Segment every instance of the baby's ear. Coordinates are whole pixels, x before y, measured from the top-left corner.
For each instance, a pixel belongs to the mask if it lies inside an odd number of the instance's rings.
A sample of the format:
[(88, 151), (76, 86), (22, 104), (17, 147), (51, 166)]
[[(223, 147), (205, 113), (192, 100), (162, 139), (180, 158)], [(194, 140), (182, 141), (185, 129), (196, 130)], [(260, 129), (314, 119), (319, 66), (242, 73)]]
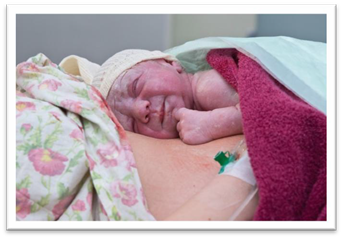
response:
[(182, 66), (176, 61), (168, 61), (164, 59), (161, 59), (157, 61), (161, 62), (159, 63), (166, 65), (171, 66), (176, 69), (178, 73), (182, 73), (183, 71)]
[(176, 69), (178, 73), (182, 73), (183, 70), (182, 67), (179, 62), (175, 61), (171, 61), (170, 64)]

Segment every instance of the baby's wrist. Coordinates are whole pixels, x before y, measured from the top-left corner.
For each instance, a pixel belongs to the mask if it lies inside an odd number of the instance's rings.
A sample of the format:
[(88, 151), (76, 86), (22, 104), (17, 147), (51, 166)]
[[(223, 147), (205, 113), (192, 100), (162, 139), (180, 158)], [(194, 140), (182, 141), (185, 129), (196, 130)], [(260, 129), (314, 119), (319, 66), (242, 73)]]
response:
[(219, 138), (218, 136), (218, 132), (220, 129), (220, 125), (218, 125), (214, 122), (217, 120), (213, 120), (213, 116), (215, 116), (213, 111), (209, 111), (211, 112), (208, 112), (208, 116), (206, 117), (206, 121), (204, 126), (205, 126), (207, 133), (206, 133), (208, 138), (211, 140), (214, 140)]

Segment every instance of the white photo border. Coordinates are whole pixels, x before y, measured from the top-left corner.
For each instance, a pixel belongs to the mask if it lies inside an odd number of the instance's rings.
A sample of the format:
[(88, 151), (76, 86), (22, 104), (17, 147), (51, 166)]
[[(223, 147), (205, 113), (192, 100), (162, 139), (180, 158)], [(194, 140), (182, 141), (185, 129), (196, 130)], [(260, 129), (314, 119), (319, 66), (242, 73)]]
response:
[[(337, 166), (337, 128), (336, 115), (337, 111), (336, 96), (337, 87), (336, 70), (336, 16), (337, 6), (332, 4), (326, 5), (212, 5), (205, 4), (199, 5), (179, 5), (175, 4), (165, 5), (123, 5), (7, 5), (7, 118), (7, 185), (7, 212), (7, 230), (132, 230), (250, 230), (336, 230), (337, 226), (336, 196), (337, 188), (336, 184)], [(13, 159), (16, 155), (16, 123), (15, 98), (16, 38), (16, 14), (326, 14), (327, 23), (327, 159), (327, 221), (297, 222), (287, 221), (281, 222), (255, 221), (244, 222), (240, 221), (228, 222), (204, 221), (198, 222), (188, 221), (184, 222), (168, 221), (154, 221), (104, 222), (76, 222), (16, 221), (15, 206), (15, 183), (16, 165)]]

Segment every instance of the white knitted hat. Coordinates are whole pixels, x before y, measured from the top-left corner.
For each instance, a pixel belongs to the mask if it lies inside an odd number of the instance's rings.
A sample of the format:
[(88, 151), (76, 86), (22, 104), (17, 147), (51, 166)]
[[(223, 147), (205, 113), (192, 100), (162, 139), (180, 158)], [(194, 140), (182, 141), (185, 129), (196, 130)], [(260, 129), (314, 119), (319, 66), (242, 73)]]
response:
[(165, 59), (169, 61), (178, 61), (174, 56), (164, 53), (160, 51), (152, 51), (136, 49), (132, 50), (125, 50), (117, 53), (106, 61), (100, 68), (95, 75), (92, 84), (94, 86), (100, 91), (104, 98), (107, 98), (110, 89), (113, 84), (120, 74), (121, 75), (125, 71), (129, 69), (138, 63), (148, 60), (159, 59)]

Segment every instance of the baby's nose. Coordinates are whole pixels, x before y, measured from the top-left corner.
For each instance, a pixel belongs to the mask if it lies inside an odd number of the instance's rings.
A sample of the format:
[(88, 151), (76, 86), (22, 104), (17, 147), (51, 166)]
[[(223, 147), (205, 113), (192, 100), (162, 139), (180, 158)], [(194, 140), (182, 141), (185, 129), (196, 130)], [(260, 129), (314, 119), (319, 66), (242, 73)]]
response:
[(149, 119), (150, 107), (150, 102), (145, 100), (140, 100), (135, 103), (135, 108), (134, 113), (136, 118), (138, 118), (141, 122), (146, 123), (148, 123)]

